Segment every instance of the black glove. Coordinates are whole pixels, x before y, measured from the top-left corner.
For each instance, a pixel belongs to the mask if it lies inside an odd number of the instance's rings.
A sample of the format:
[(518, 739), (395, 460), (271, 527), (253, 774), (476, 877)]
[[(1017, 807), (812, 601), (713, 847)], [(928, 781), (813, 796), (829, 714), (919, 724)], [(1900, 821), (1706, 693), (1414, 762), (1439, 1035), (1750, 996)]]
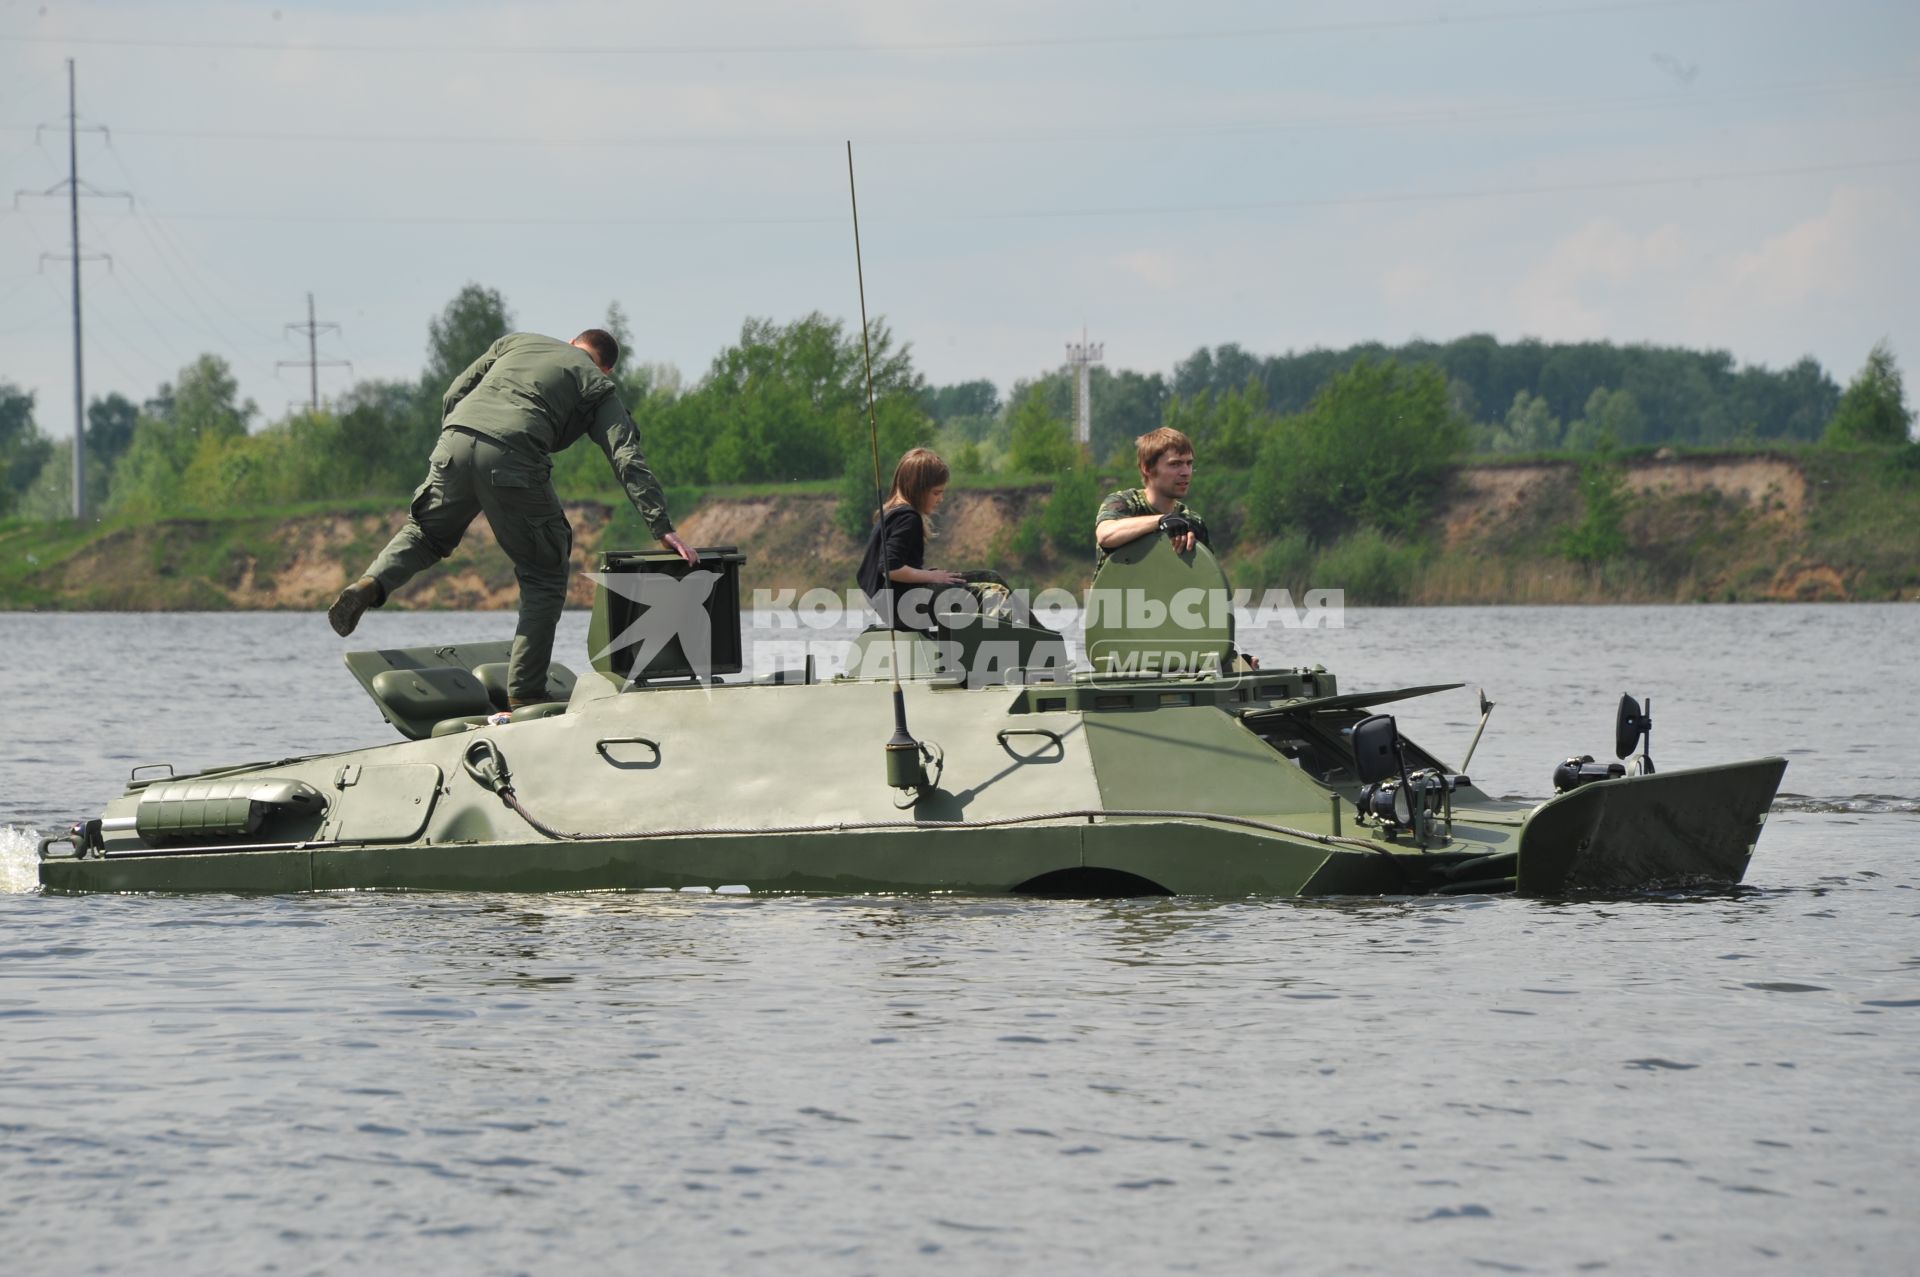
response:
[(1177, 513), (1169, 513), (1161, 517), (1158, 523), (1158, 530), (1171, 538), (1176, 538), (1188, 535), (1194, 531), (1192, 525), (1186, 517)]

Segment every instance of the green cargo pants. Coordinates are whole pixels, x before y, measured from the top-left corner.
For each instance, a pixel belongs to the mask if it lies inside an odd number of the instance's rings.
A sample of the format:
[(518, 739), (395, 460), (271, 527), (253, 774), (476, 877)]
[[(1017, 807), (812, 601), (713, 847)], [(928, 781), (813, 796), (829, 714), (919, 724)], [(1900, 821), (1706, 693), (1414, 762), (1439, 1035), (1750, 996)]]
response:
[(501, 548), (513, 562), (520, 589), (519, 617), (511, 652), (508, 695), (516, 702), (544, 701), (555, 631), (565, 604), (572, 545), (572, 531), (550, 479), (551, 462), (505, 448), (488, 437), (452, 428), (443, 431), (430, 457), (429, 475), (411, 500), (408, 523), (376, 558), (365, 574), (377, 579), (388, 597), (414, 575), (451, 555), (476, 514), (484, 513)]

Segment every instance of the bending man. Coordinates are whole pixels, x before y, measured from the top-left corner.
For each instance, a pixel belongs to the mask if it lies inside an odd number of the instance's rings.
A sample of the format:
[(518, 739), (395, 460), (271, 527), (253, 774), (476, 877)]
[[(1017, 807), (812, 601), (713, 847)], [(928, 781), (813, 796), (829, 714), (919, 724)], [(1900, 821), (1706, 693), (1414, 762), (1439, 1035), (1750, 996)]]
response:
[(430, 457), (428, 476), (411, 501), (408, 523), (328, 610), (329, 623), (341, 636), (351, 635), (367, 608), (380, 606), (409, 578), (452, 554), (473, 517), (484, 512), (500, 546), (513, 562), (520, 589), (519, 619), (511, 651), (508, 704), (513, 708), (548, 700), (547, 682), (555, 630), (565, 602), (573, 533), (550, 479), (551, 455), (588, 436), (606, 454), (627, 495), (655, 537), (691, 564), (699, 558), (674, 532), (660, 485), (647, 466), (635, 427), (609, 375), (620, 354), (616, 340), (604, 330), (589, 329), (571, 342), (520, 332), (499, 339), (452, 383), (443, 399), (443, 430)]

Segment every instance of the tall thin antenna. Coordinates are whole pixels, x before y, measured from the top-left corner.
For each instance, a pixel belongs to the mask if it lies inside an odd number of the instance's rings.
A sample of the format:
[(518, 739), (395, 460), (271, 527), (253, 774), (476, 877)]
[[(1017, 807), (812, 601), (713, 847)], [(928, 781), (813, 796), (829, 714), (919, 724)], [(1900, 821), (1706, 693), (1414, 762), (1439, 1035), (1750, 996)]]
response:
[[(882, 618), (890, 629), (892, 692), (895, 728), (886, 746), (887, 782), (898, 789), (916, 788), (926, 782), (920, 759), (922, 747), (907, 728), (903, 690), (899, 679), (899, 649), (896, 605), (888, 609), (896, 615)], [(881, 541), (882, 579), (891, 583), (890, 570), (886, 555), (885, 514), (877, 438), (877, 414), (873, 384), (868, 320), (864, 296), (864, 277), (859, 231), (852, 147), (850, 139), (846, 143), (860, 313), (872, 461), (879, 522), (876, 529)]]
[[(881, 525), (885, 522), (885, 496), (877, 440), (877, 413), (872, 375), (867, 313), (865, 304), (863, 262), (860, 240), (852, 147), (849, 139), (846, 144), (860, 314), (867, 403), (870, 427), (870, 441), (877, 516)], [(893, 681), (898, 688), (898, 657), (897, 628), (892, 625), (893, 617), (886, 617), (893, 634)], [(885, 560), (885, 535), (882, 531), (882, 579), (890, 582), (890, 566)]]
[(351, 367), (351, 362), (344, 360), (320, 360), (317, 355), (317, 336), (324, 331), (340, 332), (342, 327), (337, 323), (329, 322), (324, 323), (316, 322), (313, 295), (309, 290), (307, 294), (307, 307), (308, 317), (305, 323), (287, 323), (284, 328), (305, 334), (308, 338), (309, 356), (307, 360), (285, 360), (276, 362), (276, 368), (290, 366), (307, 366), (310, 374), (310, 411), (317, 414), (319, 410), (317, 375), (320, 367)]

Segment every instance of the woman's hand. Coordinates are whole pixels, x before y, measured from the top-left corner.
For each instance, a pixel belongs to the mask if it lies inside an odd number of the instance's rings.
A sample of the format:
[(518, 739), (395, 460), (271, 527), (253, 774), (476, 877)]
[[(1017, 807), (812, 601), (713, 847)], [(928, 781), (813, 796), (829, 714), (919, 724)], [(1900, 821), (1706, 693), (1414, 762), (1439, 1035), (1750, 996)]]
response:
[(920, 585), (943, 586), (966, 584), (963, 573), (934, 569), (899, 567), (891, 570), (888, 574), (889, 580), (898, 585)]

